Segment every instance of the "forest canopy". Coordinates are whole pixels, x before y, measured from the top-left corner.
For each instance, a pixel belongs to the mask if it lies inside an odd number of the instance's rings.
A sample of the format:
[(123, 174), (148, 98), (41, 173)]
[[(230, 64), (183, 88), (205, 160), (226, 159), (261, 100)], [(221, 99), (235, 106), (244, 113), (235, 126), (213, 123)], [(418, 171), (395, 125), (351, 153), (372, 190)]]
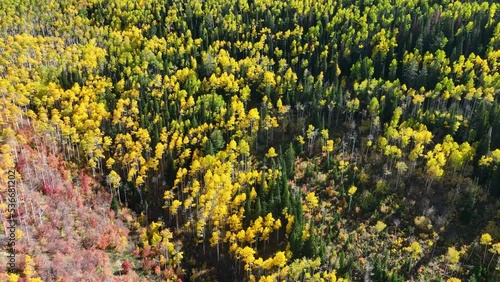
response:
[[(436, 281), (500, 281), (500, 6), (495, 1), (403, 0), (287, 0), (167, 0), (84, 0), (40, 1), (0, 0), (0, 182), (1, 236), (8, 238), (9, 215), (16, 221), (16, 267), (8, 270), (4, 262), (0, 267), (1, 281), (71, 281), (85, 278), (100, 281), (112, 277), (118, 281)], [(8, 213), (8, 172), (16, 170), (16, 213)]]

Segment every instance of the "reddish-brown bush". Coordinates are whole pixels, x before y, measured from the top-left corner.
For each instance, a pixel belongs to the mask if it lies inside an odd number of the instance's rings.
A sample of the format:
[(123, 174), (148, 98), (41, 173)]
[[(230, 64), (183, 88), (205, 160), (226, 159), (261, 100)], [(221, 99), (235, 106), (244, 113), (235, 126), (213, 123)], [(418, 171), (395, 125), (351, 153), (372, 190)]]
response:
[(122, 265), (121, 264), (123, 274), (128, 274), (132, 267), (132, 264), (127, 260), (123, 262)]

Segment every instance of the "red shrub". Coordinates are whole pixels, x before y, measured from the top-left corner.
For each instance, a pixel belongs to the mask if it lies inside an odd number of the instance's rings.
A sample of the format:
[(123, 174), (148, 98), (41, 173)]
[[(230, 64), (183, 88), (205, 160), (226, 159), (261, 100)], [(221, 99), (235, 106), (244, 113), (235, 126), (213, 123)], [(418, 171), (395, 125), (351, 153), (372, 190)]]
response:
[(154, 272), (157, 276), (158, 275), (161, 273), (161, 269), (159, 265), (156, 265), (154, 268)]
[(98, 242), (99, 238), (98, 234), (97, 234), (93, 232), (86, 232), (86, 233), (81, 240), (82, 244), (82, 247), (86, 249), (90, 249), (96, 246)]
[(130, 270), (130, 272), (120, 280), (118, 281), (131, 282), (135, 282), (140, 281), (139, 278), (138, 274), (136, 273), (132, 270)]
[(97, 215), (92, 215), (94, 216), (89, 216), (88, 220), (89, 224), (90, 227), (92, 228), (96, 228), (99, 222), (98, 221)]
[(79, 179), (80, 177), (80, 182), (82, 190), (82, 195), (87, 196), (90, 194), (91, 194), (91, 185), (93, 185), (93, 182), (90, 176), (89, 176), (83, 172), (80, 172)]
[(43, 181), (42, 187), (40, 188), (43, 194), (49, 196), (54, 195), (56, 193), (56, 189), (53, 184), (48, 182), (49, 181)]
[(83, 206), (83, 201), (81, 197), (78, 197), (77, 200), (77, 206), (80, 210)]
[(144, 259), (143, 258), (142, 262), (144, 270), (148, 271), (149, 272), (151, 270), (157, 265), (155, 261), (151, 259), (146, 259), (148, 258)]
[(143, 258), (154, 257), (155, 255), (154, 250), (153, 252), (150, 245), (146, 245), (142, 251), (141, 256)]
[(99, 240), (97, 244), (97, 248), (101, 249), (102, 250), (106, 249), (109, 245), (109, 237), (106, 235), (100, 235), (99, 238)]
[(44, 279), (44, 281), (54, 281), (56, 280), (51, 280), (51, 270), (52, 262), (49, 256), (45, 254), (39, 254), (34, 257), (34, 262), (37, 267), (37, 271), (40, 276), (40, 277)]
[(132, 267), (131, 263), (127, 260), (123, 262), (121, 266), (122, 266), (122, 270), (124, 274), (128, 274)]
[(175, 272), (173, 268), (171, 267), (173, 266), (170, 266), (162, 272), (162, 275), (168, 280), (172, 280), (175, 276)]

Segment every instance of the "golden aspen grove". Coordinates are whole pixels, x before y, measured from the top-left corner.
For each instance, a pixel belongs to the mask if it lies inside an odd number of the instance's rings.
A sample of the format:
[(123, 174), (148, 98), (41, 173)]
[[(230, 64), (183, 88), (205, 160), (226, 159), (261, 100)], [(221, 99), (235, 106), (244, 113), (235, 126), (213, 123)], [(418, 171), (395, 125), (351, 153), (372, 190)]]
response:
[(0, 9), (0, 281), (16, 282), (65, 281), (428, 281), (500, 281), (500, 4), (493, 0), (285, 0), (1, 0)]

